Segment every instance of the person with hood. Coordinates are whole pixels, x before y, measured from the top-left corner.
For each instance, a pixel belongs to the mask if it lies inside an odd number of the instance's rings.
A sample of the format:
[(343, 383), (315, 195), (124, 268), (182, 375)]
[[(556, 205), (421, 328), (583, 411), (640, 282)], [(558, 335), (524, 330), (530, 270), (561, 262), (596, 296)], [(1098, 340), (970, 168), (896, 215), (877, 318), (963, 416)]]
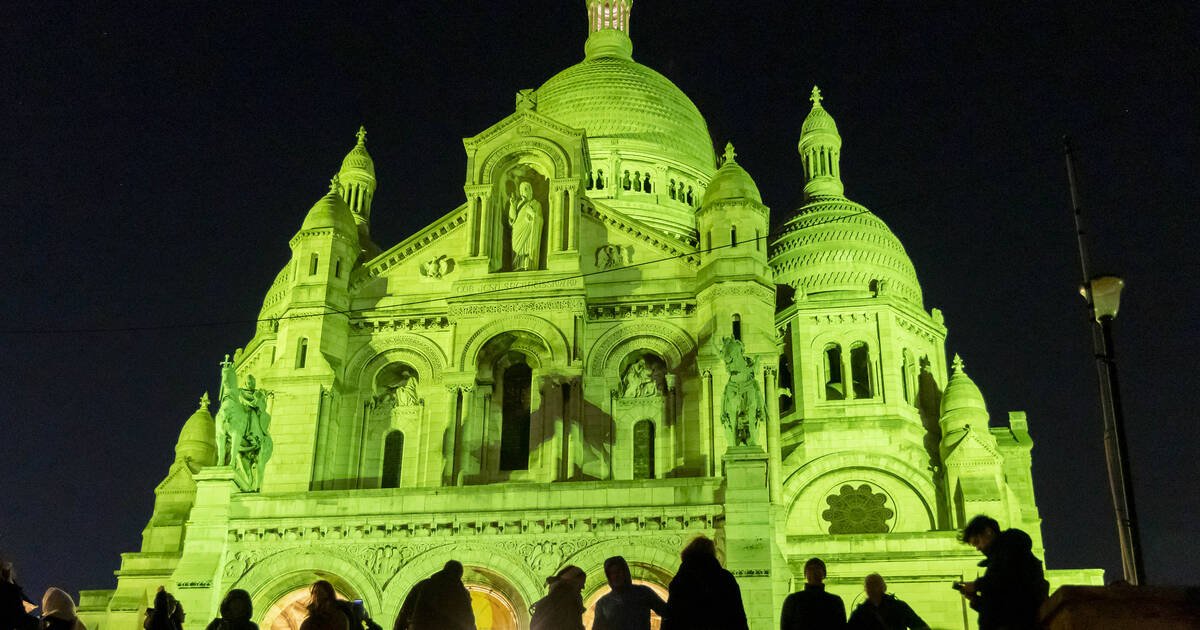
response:
[(310, 602), (308, 608), (309, 616), (302, 622), (300, 630), (349, 630), (349, 621), (347, 617), (338, 607), (336, 603), (337, 598), (335, 589), (328, 581), (320, 580), (312, 584), (310, 591)]
[(205, 630), (258, 630), (258, 625), (251, 621), (253, 610), (251, 598), (247, 591), (240, 589), (232, 589), (224, 597), (219, 607), (219, 617), (212, 620)]
[(159, 586), (156, 593), (153, 606), (146, 611), (146, 616), (143, 626), (144, 630), (181, 630), (184, 616), (182, 612), (182, 608), (178, 602), (163, 586)]
[(51, 587), (45, 593), (42, 600), (42, 611), (41, 630), (86, 630), (84, 624), (77, 618), (75, 604), (69, 595), (59, 588)]
[(475, 622), (469, 593), (461, 581), (465, 569), (459, 561), (451, 560), (445, 564), (443, 569), (430, 576), (422, 588), (413, 608), (409, 630), (476, 630)]
[(34, 630), (38, 625), (38, 619), (27, 611), (26, 601), (32, 608), (33, 604), (25, 594), (16, 579), (16, 570), (13, 564), (6, 560), (0, 560), (0, 630)]
[(880, 574), (874, 573), (867, 576), (864, 581), (864, 590), (866, 594), (866, 600), (856, 608), (850, 616), (847, 626), (850, 630), (929, 630), (929, 626), (918, 616), (908, 604), (898, 599), (893, 595), (886, 593), (886, 583)]
[(839, 596), (826, 592), (823, 581), (827, 572), (825, 563), (820, 559), (815, 557), (808, 560), (804, 567), (805, 583), (804, 590), (790, 594), (784, 601), (781, 613), (781, 630), (839, 630), (845, 627), (846, 616), (844, 603)]
[(581, 594), (586, 582), (586, 575), (582, 569), (573, 565), (569, 565), (545, 580), (550, 590), (548, 594), (531, 606), (531, 630), (584, 630), (582, 615), (585, 611)]
[(669, 593), (668, 604), (672, 615), (662, 623), (662, 630), (747, 630), (748, 625), (739, 586), (732, 574), (721, 566), (716, 556), (715, 543), (707, 537), (699, 536), (691, 541), (681, 552), (681, 563), (678, 571), (668, 586)]
[(622, 556), (614, 556), (605, 560), (604, 567), (607, 580), (612, 590), (597, 601), (594, 607), (594, 618), (592, 630), (650, 630), (650, 611), (652, 610), (665, 619), (669, 618), (668, 605), (648, 586), (632, 584), (632, 579), (628, 564)]
[(1048, 597), (1049, 584), (1044, 578), (1042, 562), (1032, 553), (1032, 541), (1027, 533), (1015, 528), (1000, 531), (998, 521), (985, 515), (979, 515), (970, 520), (963, 531), (961, 540), (974, 547), (986, 556), (978, 565), (985, 568), (985, 574), (973, 581), (956, 584), (977, 614), (979, 630), (1023, 630), (1036, 628), (1038, 608)]

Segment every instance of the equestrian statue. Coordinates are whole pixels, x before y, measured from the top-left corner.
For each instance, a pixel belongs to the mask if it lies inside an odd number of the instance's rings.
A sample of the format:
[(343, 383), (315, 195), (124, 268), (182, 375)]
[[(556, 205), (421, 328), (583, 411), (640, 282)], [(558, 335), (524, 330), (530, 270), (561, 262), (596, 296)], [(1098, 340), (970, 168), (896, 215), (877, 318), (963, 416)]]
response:
[(264, 470), (273, 450), (273, 443), (268, 432), (271, 417), (267, 411), (267, 399), (273, 396), (272, 392), (256, 387), (254, 375), (248, 375), (245, 388), (239, 387), (236, 372), (227, 354), (221, 364), (220, 406), (215, 417), (217, 466), (231, 466), (234, 471), (235, 479), (243, 490), (253, 492), (261, 489)]

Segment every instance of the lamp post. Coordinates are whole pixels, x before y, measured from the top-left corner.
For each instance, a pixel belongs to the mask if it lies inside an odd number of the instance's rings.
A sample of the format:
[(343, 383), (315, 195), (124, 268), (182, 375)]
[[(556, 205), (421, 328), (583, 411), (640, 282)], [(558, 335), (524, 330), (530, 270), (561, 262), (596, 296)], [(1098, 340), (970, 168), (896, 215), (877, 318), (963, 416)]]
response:
[(1145, 576), (1130, 470), (1127, 460), (1126, 442), (1111, 330), (1111, 325), (1117, 314), (1123, 279), (1113, 276), (1091, 277), (1072, 160), (1069, 139), (1064, 137), (1064, 150), (1079, 251), (1082, 279), (1080, 290), (1088, 305), (1099, 384), (1103, 420), (1106, 460), (1116, 519), (1125, 581), (1132, 585), (1144, 584)]

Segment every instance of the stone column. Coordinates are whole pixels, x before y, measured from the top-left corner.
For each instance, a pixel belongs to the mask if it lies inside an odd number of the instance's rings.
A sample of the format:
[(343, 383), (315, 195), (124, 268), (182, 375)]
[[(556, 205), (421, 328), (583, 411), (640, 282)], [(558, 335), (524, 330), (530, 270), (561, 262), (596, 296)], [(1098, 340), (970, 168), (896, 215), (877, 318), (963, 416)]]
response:
[(726, 568), (732, 573), (739, 584), (750, 630), (775, 630), (780, 602), (776, 602), (771, 569), (779, 565), (775, 560), (780, 554), (776, 543), (767, 477), (768, 471), (768, 454), (756, 446), (730, 446), (724, 456), (726, 479), (725, 512), (725, 540)]
[(460, 384), (447, 384), (446, 389), (448, 397), (447, 404), (446, 428), (443, 434), (441, 472), (441, 485), (455, 485), (456, 454), (458, 443), (458, 421)]
[(772, 503), (778, 502), (781, 496), (780, 445), (780, 431), (778, 413), (777, 374), (775, 369), (771, 367), (764, 367), (764, 389), (766, 396), (765, 408), (766, 422), (766, 443), (768, 458), (768, 472), (770, 499)]
[(701, 406), (701, 424), (702, 444), (707, 453), (708, 467), (707, 476), (716, 476), (715, 440), (714, 429), (715, 423), (713, 407), (713, 387), (711, 370), (704, 369), (701, 374), (702, 387)]

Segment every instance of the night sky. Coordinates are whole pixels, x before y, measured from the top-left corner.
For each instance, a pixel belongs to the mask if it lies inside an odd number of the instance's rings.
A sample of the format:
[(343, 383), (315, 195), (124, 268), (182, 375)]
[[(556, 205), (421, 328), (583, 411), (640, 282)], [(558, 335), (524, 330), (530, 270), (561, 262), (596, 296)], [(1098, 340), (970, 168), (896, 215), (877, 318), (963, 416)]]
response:
[[(0, 350), (1, 451), (0, 548), (15, 559), (30, 596), (53, 584), (69, 590), (115, 587), (121, 552), (136, 551), (180, 429), (206, 390), (216, 394), (220, 358), (250, 340), (265, 291), (290, 254), (287, 243), (365, 124), (379, 179), (371, 232), (385, 249), (462, 203), (465, 159), (461, 142), (511, 113), (517, 89), (533, 88), (581, 58), (586, 24), (583, 0), (402, 3), (333, 10), (324, 3), (283, 9), (279, 3), (100, 3), (8, 5), (3, 126), (6, 143)], [(1200, 529), (1200, 419), (1195, 412), (1197, 339), (1198, 86), (1200, 13), (1195, 3), (1005, 3), (1003, 8), (956, 8), (952, 2), (921, 9), (842, 3), (637, 0), (632, 17), (634, 58), (672, 79), (703, 112), (717, 148), (732, 140), (778, 223), (802, 202), (798, 135), (815, 82), (843, 134), (842, 168), (847, 196), (874, 210), (903, 242), (917, 269), (927, 307), (942, 308), (950, 332), (947, 353), (961, 353), (997, 424), (1012, 410), (1027, 410), (1034, 441), (1034, 473), (1050, 568), (1102, 568), (1119, 578), (1120, 560), (1104, 463), (1096, 376), (1084, 303), (1076, 292), (1080, 274), (1059, 137), (1072, 133), (1095, 269), (1122, 274), (1128, 283), (1114, 333), (1147, 570), (1153, 583), (1196, 583)]]

